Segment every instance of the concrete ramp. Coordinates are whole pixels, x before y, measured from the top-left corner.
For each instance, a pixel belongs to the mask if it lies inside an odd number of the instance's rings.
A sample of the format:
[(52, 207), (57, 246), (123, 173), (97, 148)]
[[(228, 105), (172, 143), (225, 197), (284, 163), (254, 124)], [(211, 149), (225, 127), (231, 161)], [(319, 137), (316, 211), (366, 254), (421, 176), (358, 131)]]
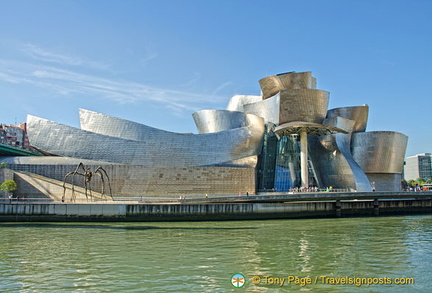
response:
[[(19, 190), (21, 190), (22, 196), (29, 198), (47, 198), (56, 201), (61, 201), (64, 193), (63, 182), (32, 173), (14, 171), (16, 181), (19, 186)], [(92, 201), (113, 201), (109, 195), (105, 196), (100, 193), (92, 191), (92, 197), (88, 196), (88, 200), (85, 194), (85, 189), (76, 185), (74, 188), (75, 202)], [(71, 202), (72, 197), (72, 184), (66, 183), (65, 201)]]

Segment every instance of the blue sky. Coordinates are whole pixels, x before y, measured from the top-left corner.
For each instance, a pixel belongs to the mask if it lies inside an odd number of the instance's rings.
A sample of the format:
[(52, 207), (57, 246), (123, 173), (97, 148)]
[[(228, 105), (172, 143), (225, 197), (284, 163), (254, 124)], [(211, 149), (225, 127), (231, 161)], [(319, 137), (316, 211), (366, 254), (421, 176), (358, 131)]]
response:
[(432, 1), (425, 0), (299, 1), (171, 0), (117, 0), (72, 0), (0, 0), (0, 123), (10, 124), (24, 122), (29, 114), (78, 127), (78, 108), (88, 109), (175, 132), (196, 132), (191, 113), (203, 109), (224, 109), (232, 96), (236, 94), (260, 95), (258, 80), (269, 75), (291, 71), (312, 71), (318, 82), (317, 87), (330, 92), (330, 108), (368, 104), (370, 108), (368, 131), (382, 130), (399, 131), (409, 136), (407, 156), (432, 151), (431, 121), (432, 95), (430, 88), (432, 63)]

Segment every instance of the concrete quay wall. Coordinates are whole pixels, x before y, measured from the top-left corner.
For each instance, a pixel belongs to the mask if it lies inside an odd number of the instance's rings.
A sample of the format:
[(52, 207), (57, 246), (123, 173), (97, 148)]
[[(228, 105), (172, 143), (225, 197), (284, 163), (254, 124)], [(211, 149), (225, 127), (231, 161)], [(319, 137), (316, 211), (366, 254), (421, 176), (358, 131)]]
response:
[(346, 201), (337, 200), (327, 201), (263, 203), (252, 202), (248, 203), (207, 203), (195, 204), (191, 203), (175, 204), (68, 204), (56, 203), (42, 204), (38, 203), (0, 204), (0, 221), (34, 221), (139, 221), (143, 222), (152, 221), (179, 221), (248, 220), (265, 219), (339, 217), (352, 216), (372, 216), (402, 214), (432, 213), (432, 198), (422, 199), (368, 200)]

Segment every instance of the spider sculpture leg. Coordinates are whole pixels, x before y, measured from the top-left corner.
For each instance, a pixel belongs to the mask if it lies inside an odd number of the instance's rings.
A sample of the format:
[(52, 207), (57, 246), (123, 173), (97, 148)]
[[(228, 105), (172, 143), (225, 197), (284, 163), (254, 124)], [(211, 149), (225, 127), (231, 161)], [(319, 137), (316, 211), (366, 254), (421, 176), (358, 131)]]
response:
[[(66, 174), (64, 178), (63, 187), (63, 197), (66, 198), (66, 181), (69, 176), (74, 174), (74, 172), (70, 172)], [(71, 201), (74, 201), (75, 200), (74, 195), (74, 186), (72, 183), (72, 190)]]
[(102, 183), (102, 193), (104, 197), (106, 197), (105, 190), (105, 185), (104, 174), (107, 179), (109, 189), (110, 193), (110, 197), (113, 198), (112, 193), (112, 191), (110, 183), (109, 177), (105, 169), (104, 169), (100, 166), (95, 170), (94, 174), (98, 174), (100, 176)]
[[(80, 166), (82, 169), (83, 170), (85, 191), (86, 198), (88, 201), (88, 191), (90, 187), (90, 183), (92, 175), (92, 171), (91, 173), (90, 168), (85, 169), (84, 165), (81, 163), (80, 162)], [(91, 190), (90, 192), (90, 197), (91, 195)]]
[(64, 176), (64, 181), (63, 185), (64, 191), (63, 195), (65, 196), (66, 190), (66, 181), (69, 176), (72, 175), (72, 183), (71, 181), (72, 189), (71, 201), (75, 201), (76, 198), (74, 190), (75, 184), (75, 175), (84, 176), (86, 176), (78, 171), (81, 168), (85, 170), (84, 167), (84, 166), (81, 162), (76, 168), (74, 171), (67, 173), (65, 177)]

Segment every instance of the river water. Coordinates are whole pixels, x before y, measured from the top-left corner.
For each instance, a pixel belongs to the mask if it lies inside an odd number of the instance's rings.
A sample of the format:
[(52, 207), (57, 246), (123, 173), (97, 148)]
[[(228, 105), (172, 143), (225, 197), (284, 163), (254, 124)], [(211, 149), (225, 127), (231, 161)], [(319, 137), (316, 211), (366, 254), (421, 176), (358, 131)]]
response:
[[(432, 215), (422, 216), (287, 220), (159, 223), (0, 223), (0, 292), (360, 292), (432, 292)], [(238, 275), (232, 284), (234, 274), (244, 275), (244, 281)]]

